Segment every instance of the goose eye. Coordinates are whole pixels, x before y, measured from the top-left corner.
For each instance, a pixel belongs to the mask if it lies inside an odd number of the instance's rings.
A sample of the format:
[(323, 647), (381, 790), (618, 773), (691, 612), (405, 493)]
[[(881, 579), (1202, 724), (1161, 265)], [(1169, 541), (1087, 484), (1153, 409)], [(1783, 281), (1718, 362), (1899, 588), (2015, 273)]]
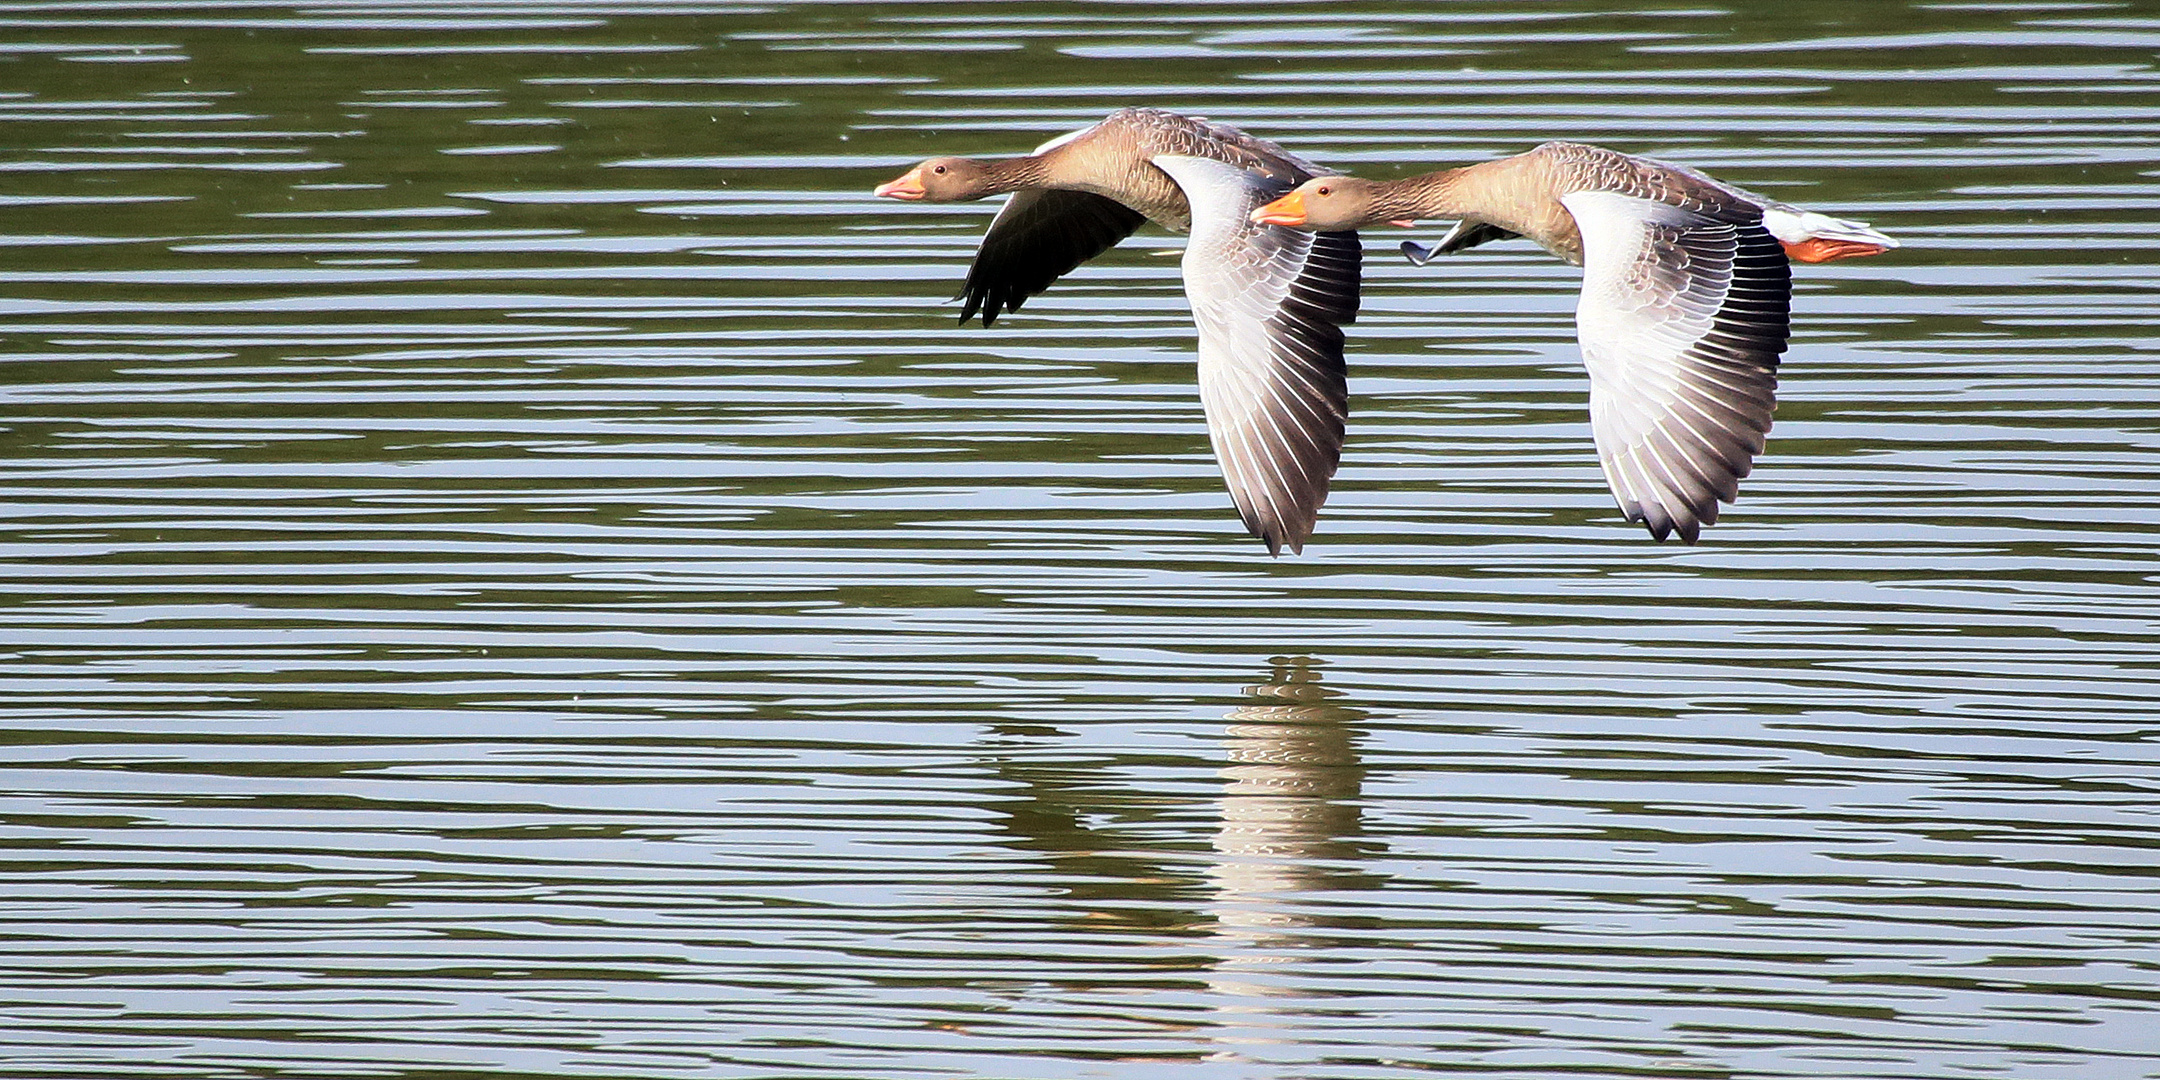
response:
[(935, 174), (942, 175), (947, 172), (947, 167), (941, 165), (933, 167), (933, 171)]
[(1330, 195), (1332, 190), (1330, 186), (1321, 186), (1316, 189), (1316, 194), (1322, 196)]

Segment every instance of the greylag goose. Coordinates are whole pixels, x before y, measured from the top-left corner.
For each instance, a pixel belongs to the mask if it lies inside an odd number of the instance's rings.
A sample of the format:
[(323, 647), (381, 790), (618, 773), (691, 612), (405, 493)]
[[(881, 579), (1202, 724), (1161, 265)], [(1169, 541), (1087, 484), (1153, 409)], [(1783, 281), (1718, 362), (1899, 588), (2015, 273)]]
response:
[(1717, 181), (1691, 169), (1581, 144), (1553, 142), (1514, 157), (1387, 182), (1341, 177), (1315, 178), (1252, 213), (1254, 222), (1331, 231), (1431, 217), (1458, 221), (1436, 246), (1402, 245), (1413, 262), (1498, 239), (1525, 237), (1585, 271), (1577, 312), (1578, 341), (1589, 374), (1592, 430), (1605, 476), (1622, 512), (1661, 541), (1676, 532), (1688, 544), (1718, 516), (1719, 502), (1732, 503), (1771, 427), (1777, 366), (1789, 335), (1790, 259), (1812, 262), (1880, 253), (1898, 245), (1868, 226), (1798, 209)]
[(1067, 272), (1131, 235), (1145, 219), (1190, 236), (1182, 262), (1184, 284), (1198, 330), (1198, 379), (1212, 447), (1243, 523), (1275, 553), (1303, 550), (1340, 458), (1347, 410), (1342, 327), (1357, 311), (1361, 247), (1354, 232), (1285, 229), (1254, 223), (1250, 211), (1323, 171), (1277, 146), (1230, 127), (1153, 109), (1126, 108), (1091, 126), (1050, 141), (1028, 156), (995, 161), (950, 157), (930, 158), (874, 191), (883, 198), (947, 202), (1013, 194), (991, 222), (961, 289), (963, 323), (979, 311), (986, 327)]

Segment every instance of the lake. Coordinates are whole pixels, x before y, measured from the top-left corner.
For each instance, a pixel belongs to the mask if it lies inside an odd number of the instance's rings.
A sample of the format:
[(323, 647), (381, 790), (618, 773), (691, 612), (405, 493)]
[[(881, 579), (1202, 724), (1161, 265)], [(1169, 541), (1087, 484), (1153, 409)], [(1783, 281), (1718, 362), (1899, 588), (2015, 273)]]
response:
[[(2160, 17), (2137, 3), (1516, 4), (221, 3), (17, 4), (0, 11), (0, 599), (1, 1077), (780, 1078), (2101, 1078), (2160, 1077)], [(926, 155), (1011, 156), (1133, 103), (1210, 116), (1362, 175), (1397, 177), (1571, 138), (1665, 159), (1898, 236), (1889, 255), (1799, 268), (1776, 427), (1738, 503), (1694, 546), (1656, 543), (1617, 513), (1592, 452), (1573, 314), (1580, 272), (1519, 241), (1410, 266), (1387, 235), (1369, 235), (1363, 312), (1349, 333), (1351, 431), (1334, 492), (1303, 555), (1271, 558), (1231, 511), (1202, 428), (1176, 235), (1149, 228), (985, 331), (949, 302), (996, 204), (898, 204), (869, 191)]]

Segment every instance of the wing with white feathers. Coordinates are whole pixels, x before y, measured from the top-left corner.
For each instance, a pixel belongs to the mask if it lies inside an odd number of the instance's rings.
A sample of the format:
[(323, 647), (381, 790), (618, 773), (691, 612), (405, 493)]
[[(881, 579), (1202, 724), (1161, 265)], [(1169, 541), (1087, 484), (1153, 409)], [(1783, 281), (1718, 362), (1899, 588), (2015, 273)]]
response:
[(1790, 267), (1778, 240), (1759, 224), (1737, 224), (1652, 200), (1606, 191), (1577, 191), (1560, 197), (1581, 232), (1585, 274), (1577, 316), (1579, 340), (1591, 381), (1590, 405), (1596, 446), (1613, 494), (1628, 519), (1642, 522), (1659, 541), (1676, 532), (1692, 544), (1701, 526), (1716, 521), (1719, 501), (1732, 502), (1771, 426), (1778, 361), (1789, 335)]
[(1159, 154), (1150, 160), (1177, 181), (1192, 208), (1192, 230), (1182, 264), (1184, 284), (1198, 330), (1199, 384), (1213, 447), (1235, 504), (1248, 529), (1278, 554), (1284, 546), (1297, 553), (1309, 535), (1340, 458), (1348, 409), (1342, 327), (1357, 311), (1361, 249), (1354, 232), (1319, 234), (1249, 222), (1250, 211), (1288, 190), (1290, 184), (1210, 158)]

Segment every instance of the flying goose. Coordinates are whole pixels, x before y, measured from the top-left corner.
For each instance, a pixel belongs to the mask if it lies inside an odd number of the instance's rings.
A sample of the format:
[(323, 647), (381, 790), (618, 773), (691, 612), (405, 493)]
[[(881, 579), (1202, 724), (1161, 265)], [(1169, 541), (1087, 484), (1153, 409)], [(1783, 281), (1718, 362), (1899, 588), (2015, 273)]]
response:
[(1332, 176), (1315, 178), (1253, 212), (1255, 223), (1335, 231), (1431, 217), (1458, 221), (1436, 246), (1402, 245), (1413, 262), (1495, 240), (1523, 236), (1585, 271), (1577, 311), (1578, 340), (1590, 376), (1592, 432), (1608, 484), (1627, 520), (1642, 522), (1660, 542), (1675, 532), (1688, 544), (1717, 517), (1720, 501), (1731, 503), (1771, 427), (1777, 366), (1789, 336), (1790, 260), (1813, 262), (1876, 254), (1897, 246), (1895, 240), (1866, 226), (1791, 207), (1729, 185), (1690, 169), (1578, 143), (1551, 142), (1514, 157), (1387, 182)]
[(1308, 231), (1255, 223), (1254, 209), (1324, 171), (1273, 144), (1227, 126), (1153, 109), (1125, 108), (1090, 126), (1049, 141), (1027, 156), (995, 161), (933, 157), (874, 190), (881, 197), (943, 203), (1012, 193), (989, 227), (960, 291), (962, 323), (979, 312), (986, 327), (1072, 269), (1120, 242), (1147, 220), (1190, 235), (1180, 268), (1199, 334), (1199, 386), (1212, 445), (1240, 517), (1272, 554), (1303, 549), (1340, 458), (1348, 407), (1341, 327), (1357, 313), (1361, 247), (1352, 230)]

